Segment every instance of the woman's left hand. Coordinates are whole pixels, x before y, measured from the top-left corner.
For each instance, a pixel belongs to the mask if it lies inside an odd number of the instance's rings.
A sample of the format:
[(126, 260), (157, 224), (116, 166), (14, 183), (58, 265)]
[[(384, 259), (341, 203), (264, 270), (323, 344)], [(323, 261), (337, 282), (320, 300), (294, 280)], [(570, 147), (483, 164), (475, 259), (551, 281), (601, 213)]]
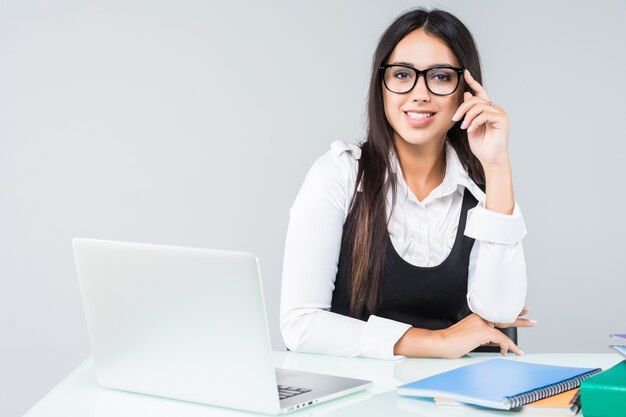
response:
[(464, 75), (466, 82), (475, 95), (465, 92), (463, 97), (464, 101), (457, 110), (452, 120), (457, 121), (465, 117), (461, 128), (467, 128), (469, 144), (472, 152), (485, 168), (502, 166), (508, 164), (508, 131), (509, 123), (508, 116), (500, 106), (490, 104), (490, 100), (484, 87), (473, 78), (466, 68)]

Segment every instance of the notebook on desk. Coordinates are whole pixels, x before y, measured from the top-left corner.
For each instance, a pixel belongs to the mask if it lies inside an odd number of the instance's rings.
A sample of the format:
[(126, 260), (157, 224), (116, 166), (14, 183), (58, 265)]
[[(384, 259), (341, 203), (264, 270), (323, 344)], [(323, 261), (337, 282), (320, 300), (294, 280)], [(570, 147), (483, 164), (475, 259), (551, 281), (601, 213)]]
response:
[(489, 408), (508, 410), (579, 386), (581, 381), (602, 371), (598, 368), (580, 368), (537, 364), (505, 359), (490, 359), (482, 362), (461, 367), (407, 384), (399, 386), (397, 390), (400, 395), (434, 398), (439, 397)]
[[(521, 413), (555, 415), (576, 415), (580, 408), (580, 388), (575, 388), (570, 390), (535, 401), (529, 403), (519, 407), (511, 409), (511, 412)], [(445, 398), (436, 397), (435, 401), (438, 406), (468, 406), (467, 404)]]
[[(609, 345), (609, 347), (616, 351), (618, 353), (622, 356), (626, 358), (626, 345)], [(626, 339), (626, 334), (612, 334), (609, 336), (624, 339)]]
[(616, 351), (618, 353), (625, 358), (626, 358), (626, 345), (610, 345), (609, 347)]
[(273, 368), (271, 348), (257, 257), (249, 253), (76, 238), (72, 242), (98, 382), (105, 387), (206, 404), (272, 414), (290, 411), (371, 387), (371, 381)]

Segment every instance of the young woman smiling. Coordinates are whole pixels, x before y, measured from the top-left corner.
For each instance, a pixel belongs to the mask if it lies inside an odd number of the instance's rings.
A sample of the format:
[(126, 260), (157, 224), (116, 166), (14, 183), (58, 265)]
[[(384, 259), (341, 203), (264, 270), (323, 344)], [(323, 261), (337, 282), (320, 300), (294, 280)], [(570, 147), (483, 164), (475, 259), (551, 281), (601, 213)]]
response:
[(484, 345), (500, 346), (500, 352), (524, 353), (498, 328), (535, 326), (535, 321), (525, 319), (526, 276), (522, 240), (526, 233), (521, 211), (514, 199), (508, 152), (508, 116), (502, 107), (491, 102), (482, 84), (479, 57), (472, 35), (462, 22), (446, 11), (417, 9), (399, 16), (383, 34), (374, 55), (368, 102), (368, 138), (357, 146), (337, 140), (310, 168), (291, 209), (284, 256), (280, 324), (284, 339), (289, 350), (339, 355), (391, 358), (399, 356), (456, 358)]

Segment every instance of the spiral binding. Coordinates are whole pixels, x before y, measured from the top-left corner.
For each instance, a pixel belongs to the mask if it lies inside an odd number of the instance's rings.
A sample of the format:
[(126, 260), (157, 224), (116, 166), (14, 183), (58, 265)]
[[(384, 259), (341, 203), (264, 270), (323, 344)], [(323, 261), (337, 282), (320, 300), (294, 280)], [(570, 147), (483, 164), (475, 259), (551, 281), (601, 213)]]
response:
[(555, 384), (548, 385), (544, 387), (506, 398), (510, 403), (512, 408), (516, 408), (528, 403), (535, 401), (578, 387), (582, 381), (593, 375), (601, 372), (601, 369), (596, 369), (572, 378), (560, 382)]

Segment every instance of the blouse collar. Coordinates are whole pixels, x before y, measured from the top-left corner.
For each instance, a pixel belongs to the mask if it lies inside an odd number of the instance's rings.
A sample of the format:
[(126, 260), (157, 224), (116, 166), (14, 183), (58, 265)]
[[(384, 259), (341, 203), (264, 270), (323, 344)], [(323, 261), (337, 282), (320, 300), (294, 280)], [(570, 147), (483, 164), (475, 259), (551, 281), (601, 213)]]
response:
[[(463, 193), (463, 188), (468, 189), (477, 200), (481, 202), (485, 202), (485, 194), (469, 176), (466, 169), (463, 166), (454, 148), (446, 137), (445, 147), (446, 163), (446, 169), (443, 182), (433, 190), (423, 201), (418, 203), (423, 205), (435, 199), (447, 196), (455, 192)], [(404, 179), (397, 155), (394, 149), (392, 148), (390, 157), (392, 170), (396, 175), (399, 184), (403, 191), (407, 193), (408, 197), (417, 201), (412, 192), (409, 192), (409, 188)]]

